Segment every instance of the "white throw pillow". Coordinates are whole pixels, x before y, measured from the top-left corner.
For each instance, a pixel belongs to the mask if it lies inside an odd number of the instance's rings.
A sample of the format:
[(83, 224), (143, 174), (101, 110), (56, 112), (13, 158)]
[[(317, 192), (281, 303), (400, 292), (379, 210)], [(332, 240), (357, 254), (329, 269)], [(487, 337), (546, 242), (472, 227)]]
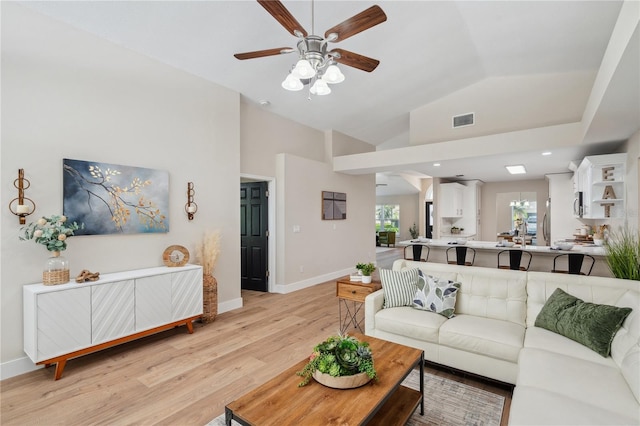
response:
[(457, 293), (460, 288), (461, 283), (442, 279), (429, 275), (425, 275), (420, 269), (418, 278), (417, 287), (413, 300), (413, 307), (417, 309), (426, 310), (437, 313), (451, 319), (454, 315)]

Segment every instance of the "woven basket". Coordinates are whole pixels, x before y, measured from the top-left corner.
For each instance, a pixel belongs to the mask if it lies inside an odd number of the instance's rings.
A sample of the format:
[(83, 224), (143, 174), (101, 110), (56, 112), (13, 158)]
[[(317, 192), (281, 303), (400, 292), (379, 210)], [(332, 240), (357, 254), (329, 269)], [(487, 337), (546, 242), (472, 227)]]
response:
[(203, 275), (203, 313), (201, 319), (202, 323), (210, 323), (214, 321), (218, 311), (217, 300), (217, 279), (211, 275)]
[(70, 274), (68, 269), (64, 270), (43, 271), (43, 285), (55, 285), (62, 284), (66, 283), (70, 281)]

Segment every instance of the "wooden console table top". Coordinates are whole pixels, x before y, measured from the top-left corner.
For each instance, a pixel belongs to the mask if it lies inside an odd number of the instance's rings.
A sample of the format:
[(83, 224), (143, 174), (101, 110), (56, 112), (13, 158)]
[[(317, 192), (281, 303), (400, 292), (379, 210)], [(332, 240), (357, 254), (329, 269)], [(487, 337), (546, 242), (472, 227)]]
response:
[(378, 380), (358, 388), (343, 390), (328, 388), (312, 380), (305, 387), (297, 387), (303, 379), (295, 373), (301, 370), (308, 360), (301, 361), (262, 385), (227, 405), (225, 409), (226, 424), (230, 425), (232, 419), (246, 425), (337, 425), (356, 425), (365, 424), (404, 425), (420, 403), (423, 403), (424, 387), (419, 392), (400, 385), (414, 368), (419, 367), (423, 375), (423, 351), (413, 348), (354, 333), (354, 337), (370, 343), (378, 376)]

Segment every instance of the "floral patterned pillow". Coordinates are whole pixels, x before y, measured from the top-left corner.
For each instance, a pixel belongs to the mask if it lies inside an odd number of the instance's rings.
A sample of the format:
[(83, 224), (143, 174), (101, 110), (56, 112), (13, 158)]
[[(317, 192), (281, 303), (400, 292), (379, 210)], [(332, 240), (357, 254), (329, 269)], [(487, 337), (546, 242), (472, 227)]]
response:
[(426, 275), (420, 270), (418, 274), (417, 290), (414, 297), (413, 303), (413, 307), (417, 309), (426, 310), (437, 313), (451, 319), (456, 315), (454, 313), (457, 293), (460, 288), (460, 283), (442, 279), (430, 275)]

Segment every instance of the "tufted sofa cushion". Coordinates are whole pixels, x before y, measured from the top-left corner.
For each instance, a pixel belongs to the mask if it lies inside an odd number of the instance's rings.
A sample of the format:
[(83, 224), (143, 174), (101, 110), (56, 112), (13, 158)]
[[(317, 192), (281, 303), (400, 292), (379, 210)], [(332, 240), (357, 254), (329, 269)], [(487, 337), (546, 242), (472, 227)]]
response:
[(440, 328), (439, 335), (439, 344), (476, 354), (517, 363), (519, 353), (523, 343), (525, 331), (524, 326), (507, 321), (461, 314), (443, 323)]
[(511, 322), (523, 326), (525, 325), (527, 296), (526, 291), (526, 272), (501, 270), (497, 271), (489, 268), (475, 267), (467, 267), (459, 270), (457, 281), (461, 282), (461, 286), (456, 307), (456, 313), (472, 315)]

